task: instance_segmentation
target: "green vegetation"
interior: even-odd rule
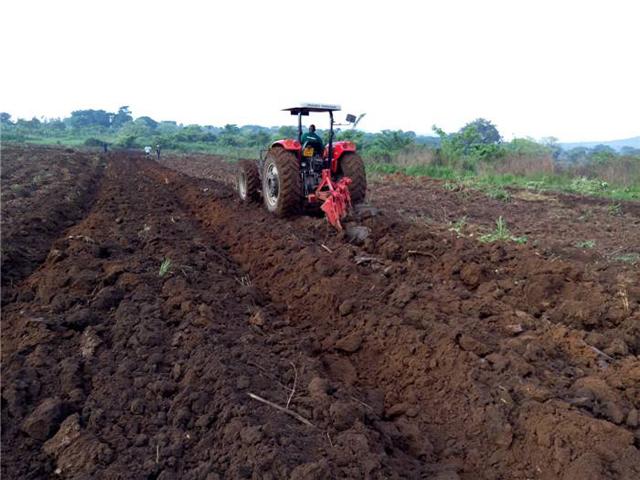
[[[623,214],[622,205],[619,203],[613,203],[608,206],[608,213],[612,216],[619,216]]]
[[[631,265],[635,265],[639,263],[640,263],[640,253],[631,252],[631,253],[620,254],[613,257],[613,260],[631,264]]]
[[[529,138],[517,138],[505,142],[496,127],[488,120],[480,118],[469,123],[456,132],[448,133],[433,125],[434,136],[421,136],[409,131],[393,130],[371,133],[350,129],[336,131],[336,140],[349,140],[355,142],[370,175],[399,173],[412,176],[426,176],[445,180],[445,188],[456,191],[468,188],[480,190],[492,198],[507,202],[512,196],[507,188],[514,187],[537,191],[559,191],[581,195],[596,195],[618,200],[640,199],[640,149],[627,147],[619,153],[604,144],[589,148],[581,146],[564,151],[551,136],[539,142]],[[135,118],[127,105],[114,112],[99,110],[80,110],[72,112],[68,118],[13,120],[8,113],[0,113],[1,141],[9,141],[70,146],[75,148],[102,149],[106,143],[110,149],[131,149],[142,150],[144,146],[161,144],[163,151],[184,152],[200,152],[220,155],[231,160],[241,158],[254,158],[275,139],[296,137],[296,128],[292,126],[270,127],[228,124],[223,127],[179,124],[174,121],[157,121],[147,116]],[[611,210],[612,215],[620,214],[621,210]],[[328,132],[318,131],[326,139]]]
[[[516,243],[523,244],[528,240],[526,236],[520,237],[516,237],[512,235],[508,229],[505,221],[501,215],[496,222],[496,227],[494,231],[490,233],[480,236],[479,240],[484,243],[492,243],[498,241],[512,241]]]
[[[596,243],[594,240],[587,240],[585,241],[578,242],[574,245],[578,248],[587,249],[591,249],[595,247]]]
[[[169,271],[171,267],[172,261],[168,258],[167,258],[162,261],[159,271],[159,276],[162,277],[166,275]]]
[[[449,230],[455,232],[458,238],[459,237],[464,236],[463,231],[466,225],[467,221],[467,217],[463,216],[455,222],[454,222]]]

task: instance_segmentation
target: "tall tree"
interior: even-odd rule
[[[130,111],[129,106],[123,106],[119,108],[117,113],[112,116],[111,127],[118,128],[127,123],[133,121],[133,118]]]
[[[98,110],[88,109],[86,110],[81,110],[73,111],[67,120],[70,125],[75,128],[90,127],[94,126],[109,127],[111,123],[111,119],[113,114],[109,113],[104,110]]]

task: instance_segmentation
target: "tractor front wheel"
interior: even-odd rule
[[[365,198],[367,187],[367,183],[365,169],[363,160],[357,153],[347,152],[340,158],[340,163],[343,176],[349,177],[352,182],[349,188],[352,203],[355,204],[363,202]]]
[[[297,212],[302,204],[303,195],[299,161],[295,154],[282,148],[276,148],[270,150],[266,156],[263,168],[262,183],[262,189],[264,202],[268,211],[278,216],[285,216]]]
[[[245,203],[249,203],[257,201],[259,197],[260,180],[257,166],[254,161],[246,160],[242,160],[238,162],[236,178],[237,189],[241,200]]]

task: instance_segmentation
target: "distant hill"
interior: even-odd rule
[[[563,149],[568,150],[578,147],[592,148],[598,145],[605,145],[619,151],[626,146],[634,148],[640,149],[640,136],[630,138],[626,139],[618,140],[595,142],[586,142],[564,143],[558,143]]]

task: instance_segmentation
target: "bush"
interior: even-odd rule
[[[84,142],[84,146],[91,147],[101,147],[103,146],[105,142],[96,138],[90,137],[92,138],[87,138]]]

